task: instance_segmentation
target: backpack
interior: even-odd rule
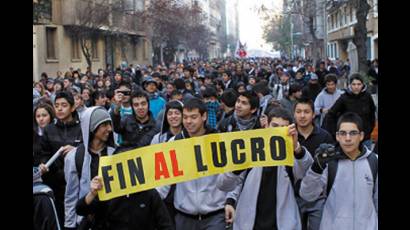
[[[338,164],[338,160],[333,160],[328,163],[328,170],[327,187],[326,194],[328,195],[334,183],[335,177],[337,172]],[[376,155],[372,152],[367,158],[367,159],[372,173],[374,185],[373,190],[373,193],[376,186],[376,179],[378,171],[378,159]]]

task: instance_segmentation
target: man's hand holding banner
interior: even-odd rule
[[[100,200],[108,200],[117,197],[162,186],[196,179],[201,177],[254,167],[287,165],[292,167],[294,161],[292,136],[288,136],[288,127],[269,128],[245,131],[212,134],[153,145],[129,151],[112,156],[100,157],[99,174],[103,179],[103,189],[98,194]]]

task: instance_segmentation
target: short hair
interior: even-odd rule
[[[289,88],[288,94],[291,95],[294,93],[295,93],[302,90],[303,88],[304,87],[300,84],[298,83],[294,83],[290,85]]]
[[[289,121],[289,123],[293,123],[293,118],[289,111],[281,107],[276,107],[272,109],[271,109],[268,114],[268,123],[270,123],[273,117],[274,118],[281,118],[285,120]]]
[[[269,94],[269,90],[268,83],[266,80],[264,80],[257,82],[252,88],[256,93],[260,93],[264,96],[268,94]]]
[[[358,73],[354,73],[350,76],[350,80],[349,82],[350,84],[354,81],[352,80],[358,80],[363,84],[364,82],[362,76]]]
[[[105,97],[107,96],[106,92],[102,90],[103,91],[98,91],[98,90],[94,92],[93,93],[92,95],[93,103],[95,103],[95,100],[99,99],[101,97]]]
[[[211,87],[207,86],[202,95],[205,98],[209,98],[213,96],[213,97],[217,97],[217,92],[215,88],[213,87]]]
[[[256,93],[252,90],[248,90],[242,93],[240,93],[240,96],[246,97],[248,99],[251,106],[251,109],[259,108],[260,104],[259,98]]]
[[[195,97],[187,99],[184,103],[184,109],[191,111],[197,108],[202,116],[206,111],[207,113],[207,107],[205,103],[200,99]]]
[[[74,98],[71,92],[67,91],[60,91],[58,92],[57,92],[55,97],[54,104],[57,100],[58,99],[63,98],[67,100],[67,101],[70,105],[71,107],[74,106],[75,102],[74,103]]]
[[[352,112],[347,112],[343,114],[342,114],[338,120],[337,123],[337,131],[339,130],[342,123],[352,123],[356,124],[356,125],[360,132],[364,131],[363,128],[363,121],[361,117],[356,113]]]
[[[175,79],[174,82],[176,89],[179,90],[185,89],[185,81],[183,79],[179,78],[177,79]]]
[[[326,75],[325,78],[325,83],[331,82],[335,82],[333,83],[337,84],[337,76],[335,74],[331,73],[330,73]]]
[[[131,90],[132,88],[131,84],[125,81],[121,81],[118,85],[119,86],[115,89],[119,89],[121,86],[124,86]]]
[[[226,106],[230,107],[234,107],[237,99],[239,95],[238,96],[238,92],[231,88],[227,88],[222,94],[220,99]]]
[[[314,107],[314,103],[312,99],[305,97],[301,97],[303,98],[298,99],[295,104],[294,106],[294,110],[295,110],[297,105],[300,104],[308,104],[310,107],[313,113],[315,112]]]
[[[173,90],[171,94],[171,97],[179,95],[183,95],[181,94],[183,93],[177,90]]]
[[[138,90],[134,91],[131,93],[130,100],[131,105],[132,103],[133,98],[142,97],[144,97],[147,101],[148,103],[149,101],[149,96],[145,91],[141,90]]]

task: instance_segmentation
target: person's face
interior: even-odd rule
[[[98,81],[97,84],[97,86],[101,88],[102,87],[104,86],[104,82],[102,81]]]
[[[70,85],[70,81],[67,79],[66,78],[63,82],[64,86],[65,89],[69,87]]]
[[[180,110],[176,109],[169,109],[167,113],[167,120],[171,128],[172,127],[176,128],[180,126],[181,126],[182,122],[182,114]]]
[[[142,120],[146,118],[148,115],[149,110],[148,109],[149,105],[148,102],[145,97],[136,97],[132,99],[132,106],[135,113],[138,119]]]
[[[224,82],[228,82],[229,80],[229,76],[225,73],[223,73],[222,78],[223,76],[223,80]]]
[[[256,82],[255,78],[249,78],[249,83],[250,85],[254,85]]]
[[[269,127],[284,127],[289,125],[289,121],[279,117],[272,117],[272,118],[269,124]]]
[[[363,83],[359,80],[356,80],[356,79],[352,81],[351,86],[351,87],[353,94],[359,94],[361,91],[363,87]]]
[[[212,84],[212,79],[210,78],[205,78],[205,84],[208,85]]]
[[[319,68],[322,70],[325,69],[325,65],[324,64],[320,64]]]
[[[98,106],[105,106],[107,101],[107,97],[105,96],[101,96],[95,100],[95,105]]]
[[[326,88],[329,93],[334,93],[336,90],[336,86],[335,82],[331,81],[326,83]]]
[[[300,99],[302,96],[302,90],[295,92],[294,95],[296,99]]]
[[[61,84],[55,84],[54,87],[54,91],[56,92],[61,90]]]
[[[75,108],[75,107],[70,105],[68,101],[64,98],[59,98],[55,101],[54,106],[54,107],[56,114],[57,119],[61,120],[65,120],[69,118],[70,117],[72,112],[74,112]]]
[[[242,93],[246,91],[245,86],[240,86],[238,89],[238,93]]]
[[[82,96],[83,100],[89,100],[90,98],[90,94],[89,90],[84,89],[82,93]]]
[[[116,74],[114,77],[115,81],[117,81],[117,82],[121,80],[121,78],[122,78],[120,74]]]
[[[113,129],[112,128],[111,122],[108,121],[103,123],[98,126],[95,132],[94,137],[95,138],[103,142],[107,142],[110,134],[111,134]]]
[[[192,87],[190,83],[185,83],[185,88],[188,90],[192,90]]]
[[[311,79],[310,78],[309,83],[313,85],[318,84],[318,80],[316,79]]]
[[[256,108],[252,109],[251,110],[251,105],[248,99],[249,98],[243,97],[245,96],[240,95],[237,100],[235,106],[235,112],[239,118],[247,118],[253,114],[256,110]]]
[[[47,90],[52,91],[52,90],[54,86],[55,85],[51,82],[49,82],[46,84]]]
[[[35,88],[38,92],[41,92],[42,90],[41,86],[38,84],[37,85],[36,83]]]
[[[48,112],[45,108],[38,108],[36,111],[36,121],[38,125],[40,128],[44,128],[45,126],[51,122],[51,118],[49,113]]]
[[[297,72],[295,76],[296,79],[302,79],[303,76],[301,72]]]
[[[108,87],[111,85],[111,81],[110,80],[106,80],[105,82],[105,86]]]
[[[76,95],[74,98],[75,103],[75,107],[76,109],[84,105],[84,101],[82,100],[82,96],[80,95]]]
[[[178,95],[173,95],[171,98],[171,100],[177,100],[182,101],[183,97],[183,95],[181,94],[176,94]]]
[[[188,133],[191,137],[196,136],[203,128],[204,130],[204,123],[206,122],[207,116],[207,111],[206,113],[205,111],[203,115],[200,114],[199,109],[196,108],[192,110],[183,109],[183,123],[184,127],[188,132]]]
[[[122,86],[118,88],[118,91],[122,91],[120,92],[124,91],[131,92],[131,90],[125,86]],[[122,103],[124,103],[129,102],[130,98],[130,95],[125,95],[124,94]]]
[[[294,116],[296,121],[296,124],[300,127],[304,128],[309,126],[312,125],[313,120],[314,118],[314,114],[309,104],[299,103],[298,103],[295,108]]]
[[[170,95],[175,89],[173,85],[169,84],[167,84],[166,89],[167,94]]]
[[[287,75],[283,74],[282,74],[280,78],[282,84],[283,83],[287,83],[289,79],[289,77]]]
[[[184,77],[189,78],[190,76],[190,72],[188,70],[184,70],[186,71],[183,71]]]
[[[146,86],[146,90],[148,93],[152,93],[156,92],[157,88],[155,84],[156,83],[148,83]]]
[[[364,139],[364,133],[359,131],[358,127],[355,123],[347,122],[343,122],[345,123],[341,123],[340,127],[337,133],[336,134],[336,139],[339,143],[343,151],[347,154],[355,154],[359,149],[360,142]]]

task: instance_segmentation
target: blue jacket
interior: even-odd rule
[[[164,107],[166,103],[166,100],[161,97],[158,92],[155,93],[150,95],[149,106],[149,110],[150,110],[152,114],[154,119],[157,119],[157,117],[159,113]]]

